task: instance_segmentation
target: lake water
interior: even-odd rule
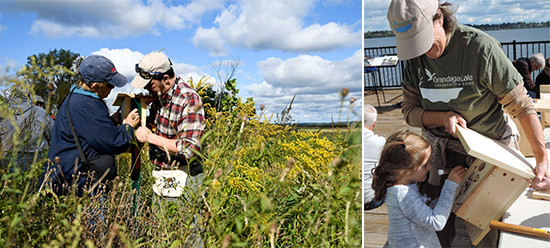
[[[546,41],[550,40],[550,27],[546,28],[522,29],[503,30],[487,31],[484,32],[490,35],[497,39],[500,43],[508,42],[512,42],[513,40],[520,41]],[[391,46],[395,46],[395,37],[386,37],[382,38],[376,38],[364,39],[366,48],[376,47]]]

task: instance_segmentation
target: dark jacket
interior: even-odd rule
[[[535,83],[539,93],[537,96],[537,98],[540,98],[540,85],[550,85],[550,76],[548,75],[543,71],[541,71],[537,77]]]
[[[42,176],[42,181],[49,170],[58,168],[55,162],[58,156],[62,173],[55,169],[49,177],[52,179],[54,191],[60,194],[59,184],[66,183],[71,186],[74,171],[75,160],[80,156],[68,121],[67,112],[67,100],[70,99],[69,110],[73,125],[78,135],[84,153],[87,158],[91,158],[100,154],[109,154],[114,155],[122,153],[126,151],[134,137],[134,129],[129,125],[115,126],[110,118],[108,108],[103,100],[98,97],[94,94],[77,89],[73,94],[64,101],[59,110],[56,117],[52,132],[52,139],[48,157],[49,161]],[[78,182],[79,186],[85,185],[85,178],[81,177]],[[82,164],[79,162],[78,167],[81,168]]]
[[[531,67],[530,62],[528,58],[518,58],[512,62],[514,66],[518,71],[521,75],[523,77],[524,85],[528,91],[529,90],[534,91],[535,89],[535,84],[532,79],[531,77],[531,73],[533,70]]]

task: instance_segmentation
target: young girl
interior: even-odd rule
[[[385,196],[389,217],[388,242],[390,247],[442,247],[435,232],[443,229],[451,210],[456,188],[465,175],[466,171],[462,166],[455,167],[450,173],[443,187],[439,199],[430,203],[430,199],[420,194],[416,184],[425,180],[431,167],[429,160],[431,153],[431,148],[427,141],[420,136],[407,130],[403,130],[390,135],[382,151],[379,164],[374,170],[372,187],[375,191],[375,200],[382,200]]]

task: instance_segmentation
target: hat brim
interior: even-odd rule
[[[429,50],[433,44],[434,35],[433,30],[433,25],[426,25],[423,29],[414,36],[410,38],[406,39],[396,39],[397,51],[397,55],[400,60],[406,60],[414,58],[422,55],[429,51]]]
[[[148,80],[144,79],[137,74],[134,78],[131,83],[131,86],[135,88],[143,88],[148,84],[150,80]]]
[[[122,87],[126,85],[128,80],[127,79],[125,76],[117,72],[116,72],[114,76],[108,82],[113,85],[117,87]]]

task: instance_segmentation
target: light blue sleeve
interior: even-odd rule
[[[439,231],[443,229],[451,211],[456,189],[458,184],[450,180],[446,180],[436,205],[433,209],[426,204],[423,197],[420,197],[409,194],[405,195],[398,203],[403,214],[413,222],[430,230]]]

